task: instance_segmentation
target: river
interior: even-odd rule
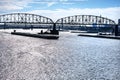
[[[67,32],[60,32],[60,38],[57,40],[52,40],[37,38],[14,35],[9,34],[13,30],[0,30],[0,80],[120,80],[120,40],[109,39],[97,38],[87,37],[77,36],[78,34]],[[34,31],[26,30],[28,32],[37,32],[38,30]]]

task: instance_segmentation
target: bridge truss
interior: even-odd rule
[[[77,25],[91,25],[95,24],[99,25],[106,24],[115,24],[115,22],[113,20],[99,16],[89,15],[77,15],[73,16],[70,16],[59,19],[55,22],[58,24],[64,24]]]
[[[98,27],[103,26],[111,26],[115,25],[115,21],[112,20],[101,16],[87,15],[73,15],[75,16],[70,16],[58,19],[56,22],[57,26],[64,28],[71,27],[72,27],[72,28],[76,26],[77,27],[78,27],[85,26],[83,27],[92,26],[97,26],[95,27],[100,26]]]
[[[18,27],[22,28],[20,27],[27,28],[52,28],[54,24],[56,24],[56,28],[58,28],[60,29],[71,27],[68,29],[72,28],[76,28],[74,27],[81,28],[83,26],[94,26],[92,27],[97,26],[108,26],[110,27],[115,25],[115,22],[112,20],[101,16],[87,15],[78,15],[70,16],[58,19],[55,23],[54,23],[52,19],[42,16],[34,14],[24,13],[12,13],[10,14],[0,15],[0,28],[2,24],[4,27],[4,28],[12,26],[13,27],[20,28]]]
[[[11,26],[9,25],[13,26],[13,25],[17,27],[20,26],[28,27],[29,25],[29,27],[32,26],[33,28],[33,25],[39,26],[40,28],[40,24],[42,26],[52,26],[54,22],[53,23],[52,19],[42,16],[33,14],[23,13],[14,13],[10,14],[0,15],[0,24],[4,24],[4,26]]]

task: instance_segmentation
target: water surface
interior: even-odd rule
[[[0,80],[120,80],[120,40],[108,39],[99,38],[85,37],[77,36],[77,34],[66,32],[60,32],[60,38],[57,40],[50,40],[38,38],[28,37],[23,36],[13,35],[10,34],[11,30],[0,30]],[[35,32],[39,30],[34,30],[31,32]],[[26,31],[29,32],[29,30]]]

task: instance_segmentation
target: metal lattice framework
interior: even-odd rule
[[[52,19],[42,16],[33,14],[23,13],[14,13],[10,14],[0,15],[0,23],[16,23],[20,24],[18,23],[22,24],[20,23],[33,24],[53,24],[54,22],[53,23]]]
[[[109,24],[114,25],[115,23],[116,22],[112,20],[104,17],[91,15],[76,15],[74,16],[70,16],[59,19],[55,22],[58,24],[62,24],[73,25],[94,25],[92,24],[100,25]]]
[[[80,27],[83,26],[81,27],[88,25],[88,26],[95,25],[95,26],[97,25],[106,26],[107,23],[109,27],[111,27],[115,25],[115,21],[112,20],[104,17],[91,15],[78,15],[70,16],[58,19],[55,23],[53,21],[53,20],[47,17],[42,16],[34,14],[24,13],[10,13],[12,14],[8,14],[0,15],[0,28],[48,28],[46,29],[50,28],[49,29],[55,28],[53,29],[60,28],[58,29],[63,28],[61,29],[69,27],[74,28]],[[58,26],[54,26],[54,24],[57,25]],[[4,24],[1,24],[2,23]]]

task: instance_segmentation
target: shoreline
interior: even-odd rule
[[[80,34],[77,36],[81,36],[90,37],[101,38],[112,39],[116,39],[120,40],[120,36],[108,35],[99,35],[95,34],[97,35],[85,34]]]

